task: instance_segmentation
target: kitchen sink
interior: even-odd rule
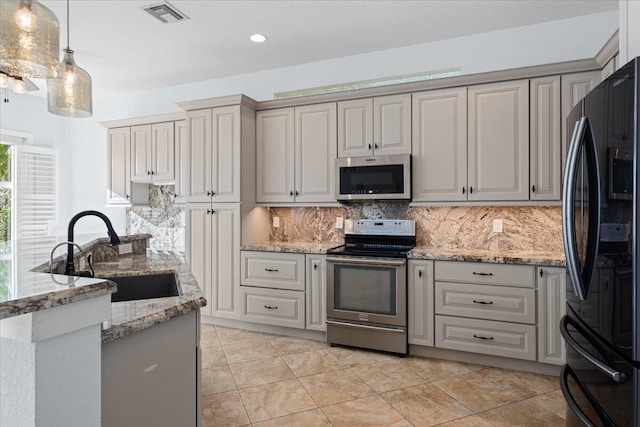
[[[117,291],[111,295],[111,302],[115,302],[178,296],[182,294],[178,279],[174,273],[159,273],[159,274],[107,277],[105,279],[117,283]]]

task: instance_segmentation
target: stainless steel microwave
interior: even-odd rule
[[[336,199],[340,201],[369,200],[376,199],[400,199],[411,200],[411,155],[406,155],[396,155],[369,157],[340,158],[336,160]]]

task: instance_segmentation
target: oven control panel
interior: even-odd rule
[[[378,219],[373,220],[368,219],[366,220],[345,220],[345,234],[360,235],[383,235],[406,236],[415,236],[415,221],[411,220],[400,220]]]

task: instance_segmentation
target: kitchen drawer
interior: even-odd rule
[[[435,261],[435,281],[446,281],[495,285],[501,285],[530,288],[534,288],[535,284],[535,268],[531,266],[512,265],[504,264],[473,262],[439,261]]]
[[[247,287],[240,287],[241,305],[241,320],[259,323],[305,329],[305,292],[270,289]]]
[[[536,319],[535,290],[511,287],[505,287],[443,282],[435,282],[435,310],[436,314],[504,321],[535,324]]]
[[[529,360],[536,361],[536,327],[532,325],[525,325],[512,323],[444,316],[436,315],[435,347],[442,348]]]
[[[304,254],[281,253],[253,251],[241,251],[241,285],[259,287],[301,291],[305,291],[305,258]]]

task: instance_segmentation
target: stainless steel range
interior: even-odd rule
[[[411,220],[346,220],[345,225],[345,245],[329,251],[327,259],[327,341],[331,344],[339,344],[404,354],[408,353],[407,334],[407,252],[415,246],[415,222]]]

